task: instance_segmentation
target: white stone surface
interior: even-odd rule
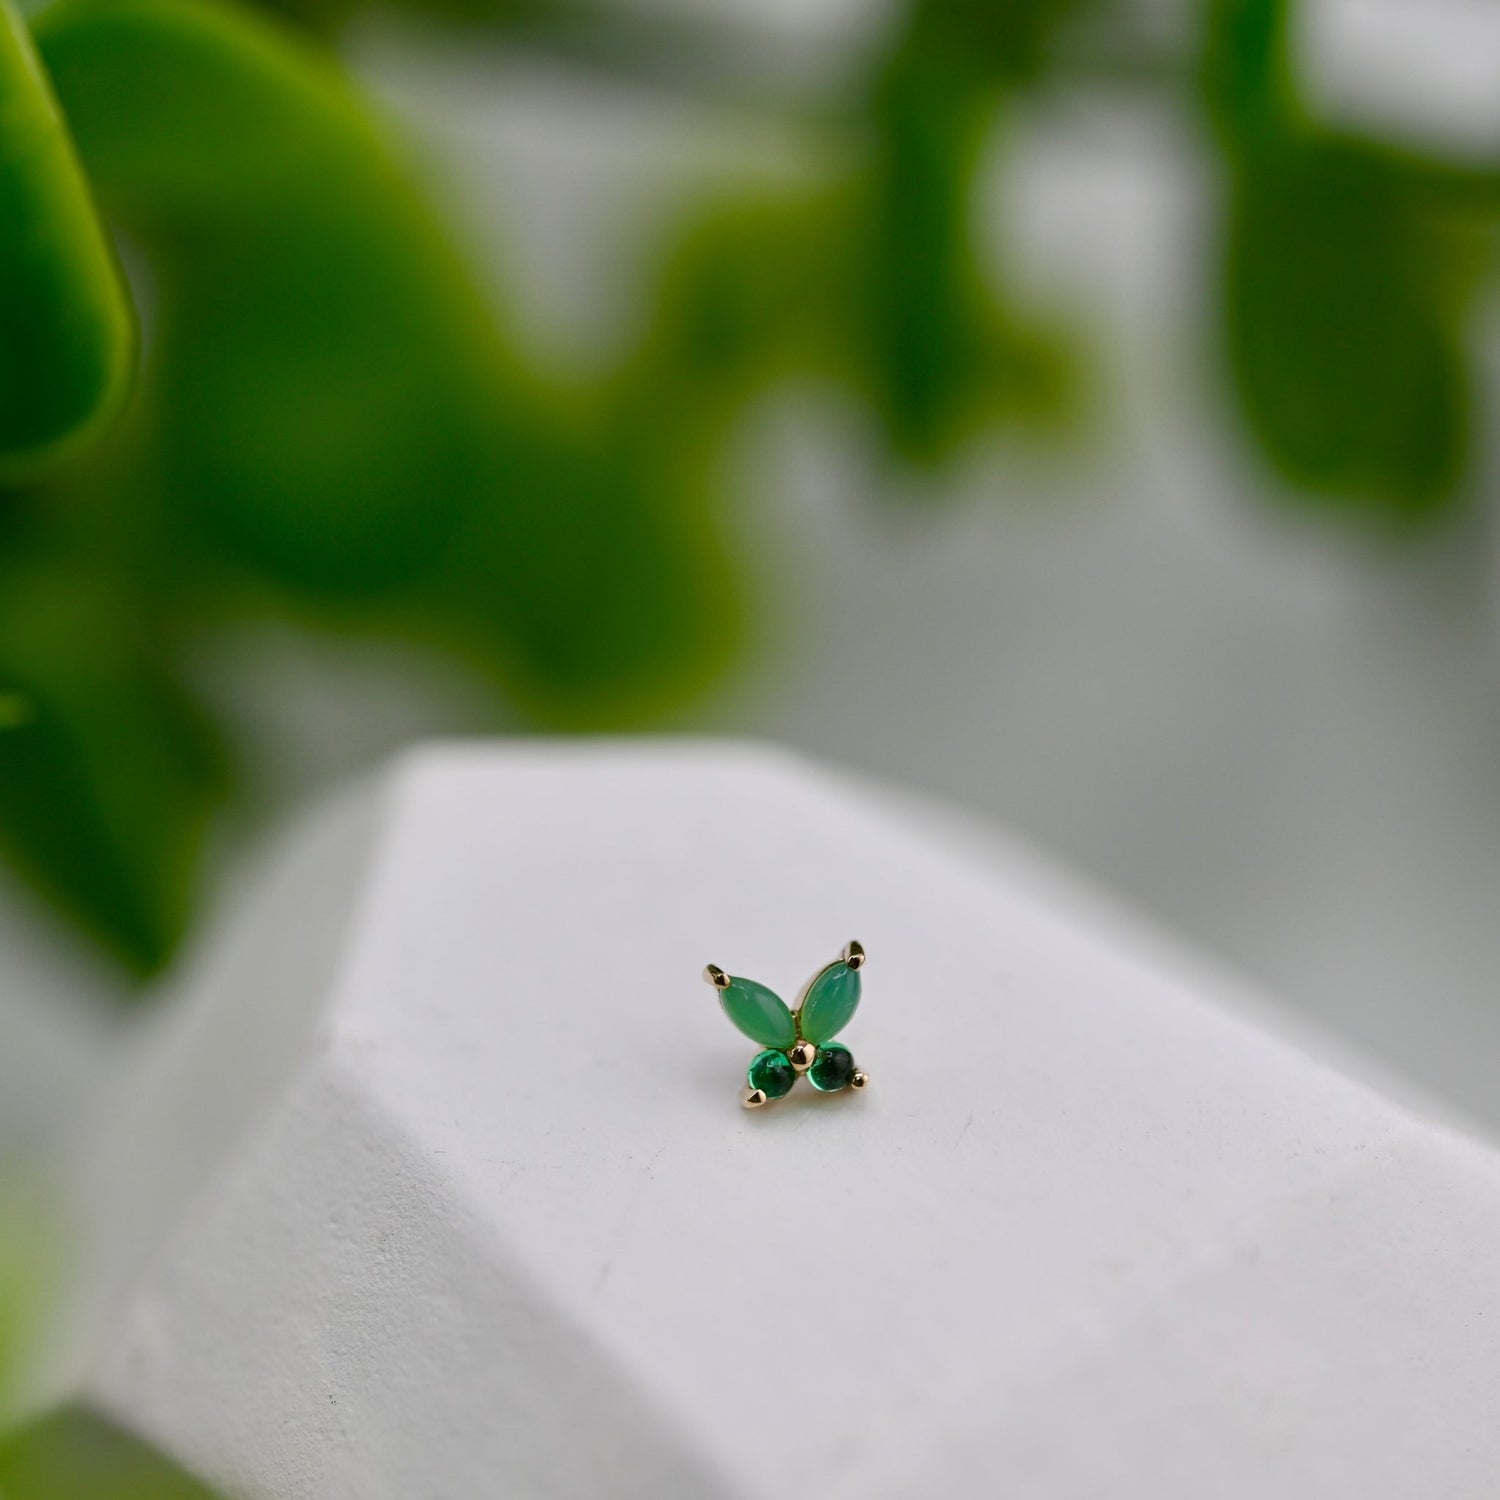
[[[219,1078],[224,1050],[248,1058],[219,1163],[174,1186],[183,1206],[168,1242],[152,1256],[87,1392],[119,1418],[250,1500],[585,1497],[818,1500],[997,1495],[1201,1500],[1491,1496],[1500,1459],[1500,1171],[1493,1155],[1421,1120],[1233,1013],[1190,963],[1130,940],[1018,855],[1005,869],[971,858],[829,773],[769,748],[636,744],[439,747],[411,756],[310,833],[206,964],[171,1051],[135,1085],[149,1100],[114,1140],[121,1175],[146,1171],[143,1144],[193,1078]],[[852,935],[869,948],[865,1003],[846,1037],[875,1080],[864,1096],[791,1098],[756,1114],[738,1109],[739,1074],[750,1054],[697,976],[708,959],[789,992]],[[244,1009],[264,986],[276,1037],[252,1040]]]

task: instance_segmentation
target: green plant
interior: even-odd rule
[[[104,426],[121,404],[128,386],[134,343],[134,319],[108,237],[97,217],[65,124],[21,17],[7,4],[0,7],[0,221],[8,227],[0,243],[0,482],[22,480],[34,473],[42,473]]]
[[[168,1459],[97,1414],[82,1408],[68,1408],[37,1420],[0,1439],[0,1496],[7,1500],[214,1500],[214,1492]]]
[[[1449,508],[1468,464],[1471,370],[1463,332],[1488,256],[1500,178],[1461,172],[1316,123],[1303,106],[1289,64],[1290,0],[1219,0],[1211,7],[1204,90],[1228,167],[1228,208],[1222,248],[1226,339],[1233,375],[1248,423],[1271,462],[1299,491],[1377,519],[1402,526]]]
[[[0,1500],[213,1500],[212,1493],[170,1462],[93,1412],[74,1405],[22,1420],[18,1418],[17,1398],[43,1332],[44,1312],[50,1306],[56,1246],[48,1215],[38,1206],[34,1194],[0,1184]]]
[[[1289,492],[1371,529],[1397,531],[1454,511],[1470,466],[1468,320],[1489,262],[1497,179],[1323,126],[1304,105],[1286,46],[1291,0],[1204,0],[1198,32],[1174,50],[1139,34],[1120,0],[911,0],[856,80],[806,112],[806,179],[781,191],[729,192],[690,215],[660,274],[645,335],[602,376],[563,381],[529,365],[381,123],[339,68],[331,49],[360,0],[282,0],[273,18],[232,0],[58,0],[35,13],[33,35],[0,0],[0,201],[27,230],[0,249],[0,624],[0,851],[82,930],[139,976],[169,963],[195,911],[208,832],[251,774],[189,684],[183,665],[206,634],[267,613],[314,627],[408,640],[465,663],[534,722],[571,728],[634,725],[659,716],[716,678],[742,637],[748,591],[726,554],[719,476],[728,437],[757,392],[802,373],[838,382],[868,407],[894,465],[937,472],[980,428],[1067,412],[1079,353],[1027,309],[979,255],[974,224],[982,162],[1033,94],[1105,81],[1190,100],[1223,161],[1223,213],[1216,265],[1225,363],[1248,431]],[[413,10],[675,87],[710,87],[713,29],[617,15],[574,0],[409,0]],[[125,245],[147,337],[131,393],[134,322],[110,243]]]

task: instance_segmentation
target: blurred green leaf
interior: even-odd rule
[[[938,462],[981,421],[1004,409],[1009,393],[1026,378],[1039,335],[1020,332],[987,283],[976,246],[975,185],[983,148],[1008,96],[1045,76],[1058,31],[1090,6],[1090,0],[1006,0],[987,6],[956,0],[918,0],[876,85],[872,103],[877,145],[869,181],[868,236],[850,245],[850,279],[863,293],[862,315],[855,320],[868,344],[869,388],[895,452],[911,462]],[[1024,342],[1027,356],[1013,358]]]
[[[51,1308],[58,1274],[59,1251],[54,1208],[35,1185],[8,1175],[0,1179],[0,1439],[16,1419],[16,1412],[28,1394],[26,1386]]]
[[[1299,109],[1290,69],[1290,0],[1211,0],[1204,6],[1200,78],[1209,113],[1230,148],[1251,139],[1264,141],[1299,120]]]
[[[1271,461],[1287,479],[1311,491],[1342,499],[1371,515],[1406,522],[1436,511],[1450,498],[1467,462],[1469,391],[1466,357],[1449,290],[1456,276],[1452,245],[1381,154],[1354,142],[1320,139],[1242,155],[1233,182],[1224,271],[1228,341],[1234,376],[1249,423]]]
[[[104,209],[151,254],[160,302],[159,325],[142,419],[152,429],[139,459],[164,487],[176,527],[208,538],[229,557],[288,585],[352,595],[386,587],[432,566],[463,514],[494,484],[493,419],[500,372],[492,319],[384,139],[332,65],[254,15],[191,0],[64,0],[38,20],[37,35]]]
[[[871,184],[871,229],[862,279],[868,288],[867,319],[876,378],[873,392],[895,451],[909,459],[931,462],[942,457],[952,445],[961,413],[967,406],[996,316],[977,264],[971,220],[973,179],[994,101],[950,89],[952,79],[942,71],[904,75],[900,89],[888,92],[882,112],[882,144]]]
[[[714,518],[709,484],[691,473],[691,423],[685,419],[680,454],[658,423],[638,434],[624,430],[608,407],[577,412],[541,407],[510,438],[511,471],[529,498],[525,506],[491,506],[473,512],[440,573],[390,601],[398,632],[442,646],[505,683],[510,694],[534,719],[563,727],[629,726],[672,707],[719,671],[738,636],[740,589]]]
[[[53,1216],[33,1192],[8,1181],[0,1184],[0,1500],[215,1500],[209,1490],[103,1418],[76,1406],[16,1426],[16,1398],[35,1350],[45,1308],[51,1303],[58,1256]]]
[[[1228,208],[1222,268],[1226,342],[1234,382],[1247,423],[1272,466],[1295,486],[1373,522],[1405,524],[1437,512],[1452,500],[1468,461],[1469,370],[1461,331],[1481,261],[1472,224],[1483,200],[1471,180],[1452,179],[1398,154],[1321,127],[1307,115],[1291,70],[1291,0],[1216,0],[1207,8],[1202,71],[1205,96],[1228,160]]]
[[[0,693],[0,730],[15,728],[30,721],[34,714],[34,706],[30,699],[18,693]]]
[[[214,1500],[214,1492],[172,1463],[99,1415],[80,1409],[70,1409],[47,1417],[0,1441],[0,1495],[6,1500]]]
[[[421,640],[471,661],[538,717],[573,725],[628,722],[665,708],[719,669],[736,634],[736,603],[704,463],[682,461],[671,424],[624,401],[617,384],[563,398],[523,375],[499,323],[382,130],[327,57],[272,21],[214,0],[62,0],[37,21],[37,33],[105,212],[137,248],[153,289],[148,365],[128,419],[59,485],[10,495],[0,519],[0,685],[29,704],[29,717],[0,735],[0,849],[44,894],[138,974],[167,962],[186,926],[208,820],[228,784],[214,738],[177,678],[177,650],[208,626],[271,606],[315,622]]]
[[[39,23],[38,34],[105,208],[152,256],[160,302],[159,328],[133,443],[105,479],[113,487],[128,464],[142,493],[160,493],[172,547],[203,551],[347,622],[397,627],[467,653],[539,713],[571,722],[614,722],[694,688],[721,662],[732,632],[732,609],[715,608],[714,570],[721,558],[705,490],[654,492],[636,440],[601,449],[618,429],[594,411],[598,393],[559,399],[522,374],[500,322],[447,240],[385,134],[329,61],[288,31],[240,8],[192,0],[64,0]],[[670,442],[670,414],[656,414],[656,426]]]
[[[893,71],[898,73],[916,67],[935,75],[942,72],[960,92],[978,80],[1012,89],[1036,84],[1053,64],[1060,32],[1098,4],[1098,0],[992,0],[984,5],[969,0],[915,0],[908,12]]]
[[[821,186],[741,197],[707,206],[683,229],[655,290],[653,323],[646,339],[621,377],[626,400],[676,411],[685,403],[711,404],[726,419],[764,384],[794,370],[843,366],[852,332],[847,323],[847,222],[855,206],[848,191]]]
[[[209,813],[224,791],[226,776],[212,736],[162,663],[167,654],[145,629],[137,601],[71,567],[14,554],[0,561],[0,678],[16,686],[30,706],[29,717],[0,734],[0,850],[57,905],[136,973],[151,974],[169,958],[190,913],[195,868]]]
[[[134,320],[111,248],[97,218],[64,123],[23,21],[8,0],[0,0],[0,226],[0,448],[0,480],[34,479],[72,452],[115,414],[129,385],[134,355]]]

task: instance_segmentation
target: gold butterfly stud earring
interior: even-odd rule
[[[705,968],[703,978],[715,988],[726,1016],[740,1031],[763,1048],[749,1064],[742,1102],[746,1108],[757,1108],[790,1092],[799,1077],[805,1075],[813,1088],[824,1094],[867,1087],[868,1075],[856,1068],[851,1051],[833,1040],[851,1020],[860,1003],[865,952],[860,942],[850,941],[838,959],[818,970],[802,989],[795,1011],[768,987],[753,980],[730,976],[712,963]]]

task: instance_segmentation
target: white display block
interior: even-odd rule
[[[767,747],[640,743],[438,747],[409,756],[304,838],[317,857],[289,855],[201,972],[200,1017],[151,1079],[151,1109],[167,1121],[175,1095],[225,1073],[225,1047],[245,1056],[241,1114],[134,1290],[86,1393],[122,1422],[250,1500],[616,1500],[912,1500],[946,1496],[1097,1500],[1493,1500],[1500,1464],[1500,1169],[1489,1151],[1422,1120],[1238,1015],[1191,964],[1129,940],[1019,855],[1001,865],[976,858],[839,776]],[[844,1037],[873,1081],[863,1094],[793,1096],[754,1113],[738,1105],[750,1045],[731,1028],[699,972],[710,961],[791,995],[852,936],[866,944],[865,1003]],[[250,1042],[259,990],[274,1038]]]

